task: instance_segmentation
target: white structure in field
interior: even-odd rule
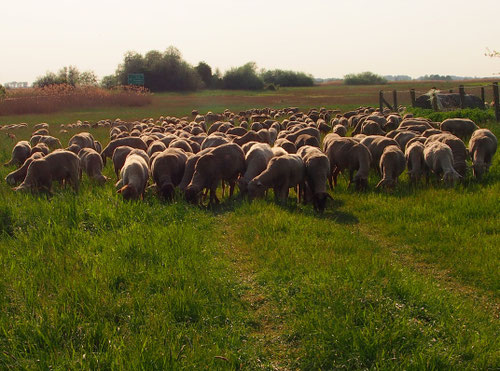
[[[8,88],[12,89],[21,88],[27,88],[28,86],[28,82],[20,82],[12,81],[14,82],[9,82],[4,84],[5,87]]]

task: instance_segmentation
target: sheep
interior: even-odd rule
[[[394,138],[394,139],[399,145],[400,149],[405,149],[408,142],[412,139],[418,136],[417,134],[411,131],[404,130],[404,131],[399,132]]]
[[[228,143],[217,147],[206,153],[200,156],[195,166],[195,170],[191,181],[185,190],[185,196],[188,201],[197,203],[199,194],[204,188],[208,188],[210,192],[210,205],[214,202],[219,203],[216,193],[217,184],[221,181],[227,181],[230,185],[230,198],[234,190],[234,186],[239,175],[245,172],[245,156],[240,146],[233,143]]]
[[[461,139],[452,134],[448,133],[443,133],[430,136],[424,144],[426,146],[432,142],[439,141],[446,144],[451,148],[453,155],[453,168],[460,174],[462,178],[465,178],[467,169],[466,161],[469,155],[465,145]]]
[[[325,152],[330,162],[330,173],[329,180],[330,188],[333,188],[332,183],[337,184],[337,175],[345,169],[349,169],[349,187],[353,180],[357,191],[367,188],[369,171],[372,160],[371,154],[368,148],[353,138],[346,138],[337,136],[330,139],[325,148]],[[354,175],[354,170],[357,173]]]
[[[31,150],[30,154],[32,155],[37,152],[40,152],[46,155],[51,151],[45,143],[39,143],[37,144],[31,148]]]
[[[214,149],[210,147],[205,149],[204,149],[199,152],[196,154],[191,156],[187,159],[183,176],[180,183],[179,184],[179,190],[184,191],[191,181],[192,178],[195,170],[195,166],[199,158],[204,154],[209,152]]]
[[[212,135],[208,135],[203,141],[201,145],[201,149],[211,148],[219,146],[225,144],[229,143],[229,139],[228,139],[224,137]]]
[[[82,170],[85,171],[89,178],[96,180],[98,184],[102,185],[109,179],[102,174],[103,164],[102,158],[98,152],[91,148],[83,148],[79,151],[78,156],[80,160],[80,175]]]
[[[192,153],[193,152],[192,148],[188,142],[187,140],[182,139],[178,139],[173,141],[172,141],[169,146],[169,148],[178,148],[183,150],[188,153]]]
[[[156,156],[152,163],[151,169],[152,177],[158,192],[162,197],[169,201],[173,199],[175,188],[181,181],[184,174],[185,167],[188,157],[184,150],[177,148],[168,148]]]
[[[385,131],[382,130],[380,125],[379,123],[368,119],[361,124],[361,129],[358,134],[373,135],[386,135]]]
[[[293,143],[295,143],[298,137],[303,134],[307,134],[316,137],[319,143],[321,139],[319,130],[313,127],[306,127],[301,129],[300,129],[292,133],[281,132],[279,133],[278,138],[284,137],[285,138],[289,140]]]
[[[380,158],[383,152],[384,148],[390,145],[394,145],[399,146],[397,142],[393,139],[375,135],[365,137],[360,143],[365,145],[370,151],[372,158],[372,167],[376,169],[380,172],[379,164],[380,162]]]
[[[282,148],[290,154],[295,154],[297,150],[295,144],[288,140],[284,138],[280,138],[276,140],[274,144],[274,147],[280,147]]]
[[[76,192],[78,191],[79,185],[80,162],[77,155],[69,151],[63,150],[57,150],[43,157],[33,160],[28,167],[26,176],[24,180],[15,190],[18,191],[22,190],[45,191],[50,194],[52,181],[69,181]]]
[[[489,129],[479,129],[474,131],[469,142],[469,151],[471,155],[473,164],[473,174],[477,179],[481,179],[484,174],[487,173],[492,162],[492,158],[497,149],[497,138]]]
[[[318,139],[314,136],[312,136],[308,134],[301,134],[296,138],[295,145],[297,149],[297,150],[303,146],[307,145],[314,146],[318,148],[320,147],[320,144]]]
[[[334,126],[332,132],[342,137],[344,137],[347,135],[347,131],[346,127],[340,124],[338,124]]]
[[[245,194],[247,190],[247,186],[249,182],[267,168],[268,162],[274,157],[274,153],[269,145],[264,143],[258,143],[253,145],[246,155],[245,158],[246,170],[244,174],[238,181],[238,186],[242,194]]]
[[[119,174],[125,162],[126,158],[128,155],[134,148],[133,148],[129,146],[118,146],[120,147],[116,147],[113,153],[112,158],[113,165],[115,174],[116,174],[117,179],[119,179]]]
[[[396,185],[398,178],[403,172],[406,164],[405,157],[399,146],[395,145],[390,145],[385,147],[382,154],[380,159],[379,166],[382,176],[382,178],[376,186],[376,188],[383,187],[388,188],[392,188]]]
[[[101,156],[103,160],[103,164],[106,165],[106,158],[111,158],[115,149],[120,146],[129,146],[133,148],[137,148],[146,151],[148,147],[142,139],[138,137],[123,137],[125,138],[120,138],[110,141],[106,147],[101,151]]]
[[[268,188],[273,188],[276,201],[284,202],[288,199],[289,188],[299,185],[303,186],[305,179],[305,166],[301,157],[295,154],[289,154],[284,156],[274,157],[270,160],[266,169],[259,175],[250,181],[248,185],[248,193],[250,198],[261,197]]]
[[[45,154],[41,152],[35,152],[28,158],[20,168],[8,174],[5,179],[7,183],[8,184],[12,186],[22,182],[25,178],[27,173],[27,170],[29,166],[33,160],[41,158],[45,156]]]
[[[312,193],[313,206],[315,210],[321,213],[324,211],[326,205],[327,199],[331,197],[326,190],[326,184],[330,171],[330,163],[328,158],[319,148],[312,146],[304,146],[299,149],[297,153],[303,160],[305,167],[305,186],[303,189],[303,199],[306,203],[308,200],[308,194]]]
[[[425,162],[423,153],[425,148],[423,143],[416,141],[407,146],[405,151],[405,155],[408,171],[410,181],[414,184],[418,182],[425,171]]]
[[[262,139],[262,137],[255,131],[251,130],[241,137],[238,137],[233,139],[233,143],[235,143],[241,146],[251,141],[255,141],[258,142],[263,143],[266,141]]]
[[[158,140],[156,140],[149,144],[147,151],[148,156],[150,157],[156,152],[160,152],[164,151],[167,147],[162,141]]]
[[[122,178],[116,183],[116,187],[120,189],[116,192],[121,194],[125,200],[136,199],[140,198],[143,199],[149,175],[148,165],[144,158],[138,154],[129,154],[126,159],[124,164],[120,172]]]
[[[429,179],[429,170],[433,172],[437,175],[443,174],[442,180],[453,185],[461,176],[453,167],[453,154],[451,148],[445,143],[438,141],[426,143],[424,150],[424,157],[427,168],[426,177],[427,183]]]
[[[77,154],[79,153],[80,149],[85,148],[90,148],[96,150],[94,137],[89,133],[87,132],[82,132],[77,134],[76,134],[72,137],[70,139],[68,143],[68,147],[74,149],[71,151]]]
[[[21,166],[31,154],[31,146],[29,142],[25,141],[19,141],[14,147],[12,151],[12,155],[10,161],[4,164],[4,166],[9,166],[14,165]]]
[[[51,150],[63,148],[59,139],[49,135],[36,135],[32,137],[31,136],[30,142],[32,146],[33,146],[39,143],[45,143]]]
[[[449,132],[463,140],[465,140],[471,136],[474,131],[478,129],[478,127],[472,120],[464,118],[454,118],[450,119],[445,119],[440,125],[440,130]]]
[[[281,147],[275,147],[277,146],[273,147],[272,146],[273,157],[277,157],[289,154],[285,149]]]

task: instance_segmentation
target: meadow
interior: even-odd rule
[[[80,192],[55,187],[54,197],[13,192],[3,180],[12,168],[0,167],[0,368],[5,369],[322,369],[498,369],[500,365],[500,158],[497,154],[489,174],[480,182],[470,178],[453,188],[435,183],[410,187],[406,173],[393,193],[374,189],[379,178],[372,174],[368,191],[359,193],[349,188],[343,176],[331,194],[334,198],[323,215],[315,213],[311,205],[296,205],[293,192],[285,206],[274,203],[272,194],[253,202],[237,197],[210,208],[188,205],[179,194],[171,204],[160,201],[152,188],[141,202],[124,202],[114,187],[115,176],[109,163],[104,174],[113,179],[101,188],[84,176]],[[129,108],[103,107],[67,111],[46,115],[0,116],[0,124],[49,122],[52,132],[65,144],[74,132],[58,134],[58,126],[80,120],[157,118],[161,115],[189,116],[192,109],[217,112],[267,106],[278,107],[290,106],[338,108],[345,111],[358,106],[377,103],[379,87],[348,87],[336,84],[310,88],[290,88],[261,93],[208,91],[191,94],[155,94],[151,106]],[[0,137],[0,162],[7,162],[14,143],[3,131]],[[91,129],[92,134],[103,143],[108,143],[107,129]],[[500,136],[500,124],[489,121],[480,124]],[[18,140],[30,138],[31,128],[14,132]],[[409,86],[394,84],[404,90]]]

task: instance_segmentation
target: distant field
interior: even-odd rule
[[[481,183],[470,178],[464,183],[451,188],[436,184],[409,187],[406,172],[392,194],[373,189],[379,178],[373,173],[367,193],[355,193],[341,176],[325,215],[317,215],[310,205],[295,205],[293,191],[286,207],[275,204],[271,193],[266,199],[250,203],[237,197],[211,209],[187,205],[179,195],[173,204],[162,203],[151,189],[143,202],[124,202],[114,189],[115,176],[109,162],[104,173],[113,179],[101,188],[84,177],[80,193],[56,187],[54,198],[13,192],[2,179],[0,186],[0,366],[4,369],[306,369],[499,369],[500,357],[500,156],[497,152],[491,171]],[[187,115],[195,108],[201,112],[267,106],[326,107],[348,109],[361,105],[376,104],[380,87],[346,87],[340,84],[263,93],[208,91],[191,94],[155,94],[152,106],[123,110],[104,109],[48,115],[0,117],[0,124],[48,122],[64,145],[74,132],[58,135],[58,124],[107,118],[137,119],[165,115]],[[4,134],[0,136],[0,162],[7,162],[14,143]],[[105,144],[108,140],[108,130],[98,128],[91,133]],[[500,125],[490,122],[483,124],[500,137]],[[18,140],[30,138],[31,128],[15,133]],[[393,84],[382,89],[407,89],[406,84]],[[1,179],[13,168],[0,167]]]

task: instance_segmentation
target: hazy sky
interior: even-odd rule
[[[277,68],[303,71],[318,77],[339,77],[352,72],[372,71],[379,74],[407,74],[414,77],[432,73],[468,76],[491,76],[500,70],[500,58],[492,59],[484,56],[487,47],[500,50],[500,0],[455,1],[427,0],[334,1],[320,0],[296,1],[250,0],[174,1],[87,0],[1,1],[0,42],[0,82],[33,80],[48,71],[57,71],[61,66],[74,65],[81,70],[93,70],[100,77],[114,72],[127,50],[144,53],[150,50],[164,50],[171,44],[180,50],[185,60],[194,65],[205,60],[214,70],[217,66],[222,71],[254,60],[260,68],[272,69]]]

